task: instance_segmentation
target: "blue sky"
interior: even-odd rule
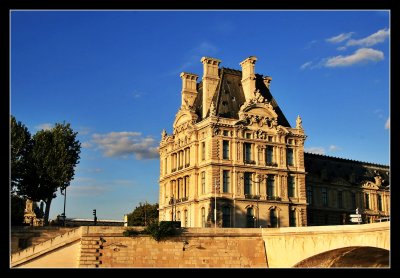
[[[222,60],[221,66],[241,70],[239,63],[249,56],[257,56],[256,73],[272,76],[271,91],[291,125],[294,126],[297,115],[301,115],[307,139],[305,145],[307,151],[356,160],[389,165],[390,112],[389,108],[390,90],[390,12],[381,10],[373,11],[195,11],[31,11],[13,10],[11,14],[11,39],[10,68],[11,76],[10,113],[26,125],[32,134],[43,128],[48,128],[58,122],[67,121],[78,134],[78,138],[82,144],[81,160],[76,169],[75,177],[67,191],[66,217],[92,218],[92,209],[96,208],[99,219],[123,219],[123,215],[130,212],[141,202],[158,203],[159,163],[157,149],[163,128],[172,133],[172,125],[181,100],[181,81],[179,74],[184,71],[202,75],[201,57],[208,56]],[[63,197],[58,193],[51,206],[50,219],[63,212]]]

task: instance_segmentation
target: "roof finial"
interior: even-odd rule
[[[300,116],[298,115],[297,119],[296,120],[296,128],[298,129],[302,129],[303,128],[302,125],[302,120]]]

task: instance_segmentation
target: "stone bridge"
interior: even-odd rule
[[[174,268],[291,268],[307,259],[322,253],[333,250],[337,253],[343,253],[359,248],[367,247],[382,250],[390,250],[390,222],[376,223],[357,225],[323,226],[279,228],[216,228],[188,228],[182,235],[170,238],[164,241],[157,242],[150,237],[143,235],[132,237],[124,237],[123,232],[128,227],[113,227],[99,226],[81,227],[50,240],[12,254],[10,258],[10,267],[15,268],[62,268],[87,267],[100,268],[104,267],[133,268],[137,267]]]

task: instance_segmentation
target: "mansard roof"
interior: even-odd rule
[[[228,68],[219,68],[218,73],[220,78],[216,93],[214,95],[212,101],[216,107],[216,116],[226,118],[239,119],[238,113],[245,100],[245,96],[242,87],[241,81],[242,75],[242,71]],[[263,81],[263,76],[256,73],[256,88],[260,90],[261,95],[270,102],[278,116],[278,124],[287,127],[291,127],[289,123],[271,93]],[[203,84],[201,81],[198,85],[198,93],[194,104],[194,108],[198,117],[198,121],[201,121],[209,115],[202,115],[202,110]]]
[[[334,157],[323,155],[304,152],[304,160],[306,172],[308,177],[313,177],[321,180],[325,182],[333,182],[339,179],[345,180],[351,184],[357,185],[366,181],[375,182],[375,176],[380,176],[382,179],[382,187],[389,186],[389,177],[390,173],[389,166],[341,158]]]

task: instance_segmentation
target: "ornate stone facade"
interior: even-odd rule
[[[160,160],[159,220],[179,220],[184,227],[271,227],[307,226],[304,154],[304,142],[306,138],[299,115],[296,121],[296,127],[292,128],[269,91],[271,78],[256,74],[254,69],[257,58],[252,56],[240,63],[242,71],[219,67],[220,60],[207,57],[202,57],[204,72],[201,83],[197,83],[198,75],[190,73],[182,73],[182,103],[173,123],[173,134],[168,134],[163,130],[159,149]]]
[[[390,197],[389,174],[389,167],[381,165],[314,154],[305,153],[305,165],[307,173],[306,182],[306,186],[308,206],[308,225],[334,225],[347,224],[351,223],[349,215],[355,214],[357,208],[362,217],[363,223],[367,223],[375,221],[381,218],[390,216]]]

